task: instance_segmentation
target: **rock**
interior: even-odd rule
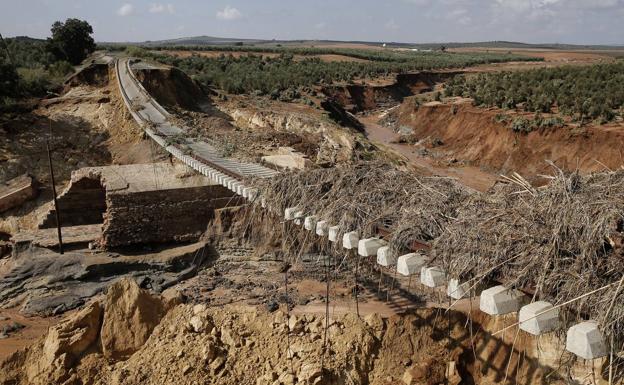
[[[232,330],[226,327],[222,327],[221,330],[221,339],[223,343],[229,346],[234,347],[239,347],[240,343],[233,333]]]
[[[187,374],[192,370],[191,366],[190,365],[186,365],[182,370],[182,374],[186,375]]]
[[[279,305],[275,300],[271,300],[266,303],[265,306],[267,310],[267,311],[272,312],[276,311],[279,309]]]
[[[202,304],[197,304],[193,306],[193,314],[196,315],[200,314],[205,313],[207,309],[206,305]]]
[[[462,379],[457,370],[455,361],[451,361],[447,363],[446,374],[447,383],[450,385],[459,385],[462,381]]]
[[[211,332],[214,327],[211,321],[204,316],[200,315],[194,315],[189,322],[193,331],[197,333]]]
[[[374,313],[365,317],[364,320],[366,323],[373,331],[377,336],[381,335],[384,329],[384,322],[380,315],[376,313]]]
[[[297,315],[292,315],[289,320],[288,322],[289,328],[291,333],[296,334],[301,332],[304,331],[305,324],[304,323],[304,318],[296,316]]]
[[[440,368],[440,365],[435,361],[430,359],[426,361],[415,364],[406,370],[402,378],[405,385],[433,385],[441,383],[444,383],[444,367]]]
[[[225,358],[221,356],[219,356],[210,364],[210,368],[213,372],[217,372],[224,366],[225,362]]]
[[[101,305],[97,302],[93,302],[82,310],[65,321],[50,328],[43,345],[43,353],[41,359],[44,366],[52,366],[55,361],[68,365],[72,363],[77,359],[90,347],[97,341],[97,337],[100,330],[102,311]]]
[[[0,333],[0,340],[7,339],[8,337],[8,335],[4,333]]]
[[[179,290],[175,288],[169,288],[162,292],[161,296],[164,302],[166,310],[169,310],[178,305],[186,302],[186,298],[183,293]]]
[[[285,372],[278,378],[278,380],[281,384],[288,385],[294,385],[295,383],[295,377],[293,374]]]
[[[316,379],[321,377],[322,373],[322,369],[319,365],[311,364],[303,364],[300,371],[298,376],[298,380],[311,384],[315,383]]]
[[[104,357],[120,360],[126,359],[140,348],[147,340],[166,312],[165,305],[161,299],[140,288],[133,279],[124,278],[111,285],[106,296],[104,317],[101,334],[101,341]]]

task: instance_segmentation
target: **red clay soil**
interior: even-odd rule
[[[495,122],[494,117],[501,111],[480,109],[467,103],[455,105],[455,114],[452,106],[447,104],[431,105],[416,107],[410,103],[405,103],[400,107],[398,126],[405,125],[413,128],[416,141],[425,138],[439,139],[442,143],[436,150],[445,151],[449,155],[496,172],[505,173],[514,171],[526,176],[552,172],[552,167],[545,162],[549,159],[562,169],[572,171],[577,169],[584,173],[621,167],[624,163],[624,126],[616,124],[604,126],[567,127],[552,129],[543,129],[527,133],[515,133],[507,124]]]

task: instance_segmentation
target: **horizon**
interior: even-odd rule
[[[624,26],[619,21],[624,15],[624,0],[396,0],[383,4],[368,0],[356,2],[347,0],[335,1],[300,2],[295,4],[283,4],[275,0],[264,1],[260,4],[249,0],[202,2],[187,0],[170,0],[166,4],[144,0],[92,3],[82,0],[26,0],[16,3],[6,4],[0,17],[1,33],[5,36],[27,36],[35,38],[47,38],[52,22],[75,18],[85,20],[93,26],[95,41],[117,43],[169,40],[198,36],[210,36],[231,39],[272,40],[290,41],[299,40],[313,41],[317,40],[377,42],[395,42],[405,44],[431,44],[505,41],[532,44],[604,45],[623,46]],[[30,15],[27,23],[20,15]]]

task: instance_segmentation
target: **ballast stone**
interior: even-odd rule
[[[400,256],[397,261],[397,272],[404,276],[409,276],[417,274],[427,262],[426,258],[420,254],[414,253],[404,255]]]
[[[354,231],[343,234],[343,248],[348,249],[354,249],[358,247],[359,237],[359,236],[358,232]]]
[[[427,287],[434,288],[444,286],[446,283],[446,275],[443,269],[438,267],[427,267],[423,266],[421,269],[421,274],[420,279],[422,284]]]
[[[391,250],[389,246],[381,246],[377,251],[377,264],[382,265],[380,266],[387,267],[392,266],[396,264],[396,259],[393,252]]]
[[[338,226],[333,226],[328,228],[328,235],[329,241],[333,242],[337,242],[338,240],[338,236],[340,231],[340,227]]]
[[[318,221],[316,224],[316,234],[320,236],[324,236],[327,235],[329,226],[327,222],[328,221]]]
[[[366,257],[372,256],[376,256],[378,249],[386,245],[387,242],[378,238],[370,238],[366,239],[363,239],[358,242],[358,255]]]
[[[468,282],[460,283],[458,279],[450,279],[447,288],[447,295],[453,299],[458,300],[462,299],[468,294],[470,287]]]
[[[518,311],[520,308],[523,295],[520,291],[513,289],[509,289],[501,285],[484,290],[480,295],[480,310],[490,315],[502,315]]]
[[[568,330],[566,338],[566,350],[586,360],[591,360],[603,357],[607,355],[607,348],[603,336],[598,327],[597,321],[586,321],[573,326]]]
[[[538,335],[552,331],[557,328],[559,321],[559,313],[558,309],[553,307],[551,303],[544,301],[538,301],[522,307],[519,312],[519,325],[520,329],[534,335]]]

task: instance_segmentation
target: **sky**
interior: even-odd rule
[[[624,44],[624,0],[167,0],[163,2],[143,0],[0,0],[0,33],[6,36],[48,37],[51,23],[73,17],[86,20],[93,26],[95,41],[145,41],[204,35],[223,37],[289,40],[294,39],[320,39],[418,43],[508,40],[535,43]]]

